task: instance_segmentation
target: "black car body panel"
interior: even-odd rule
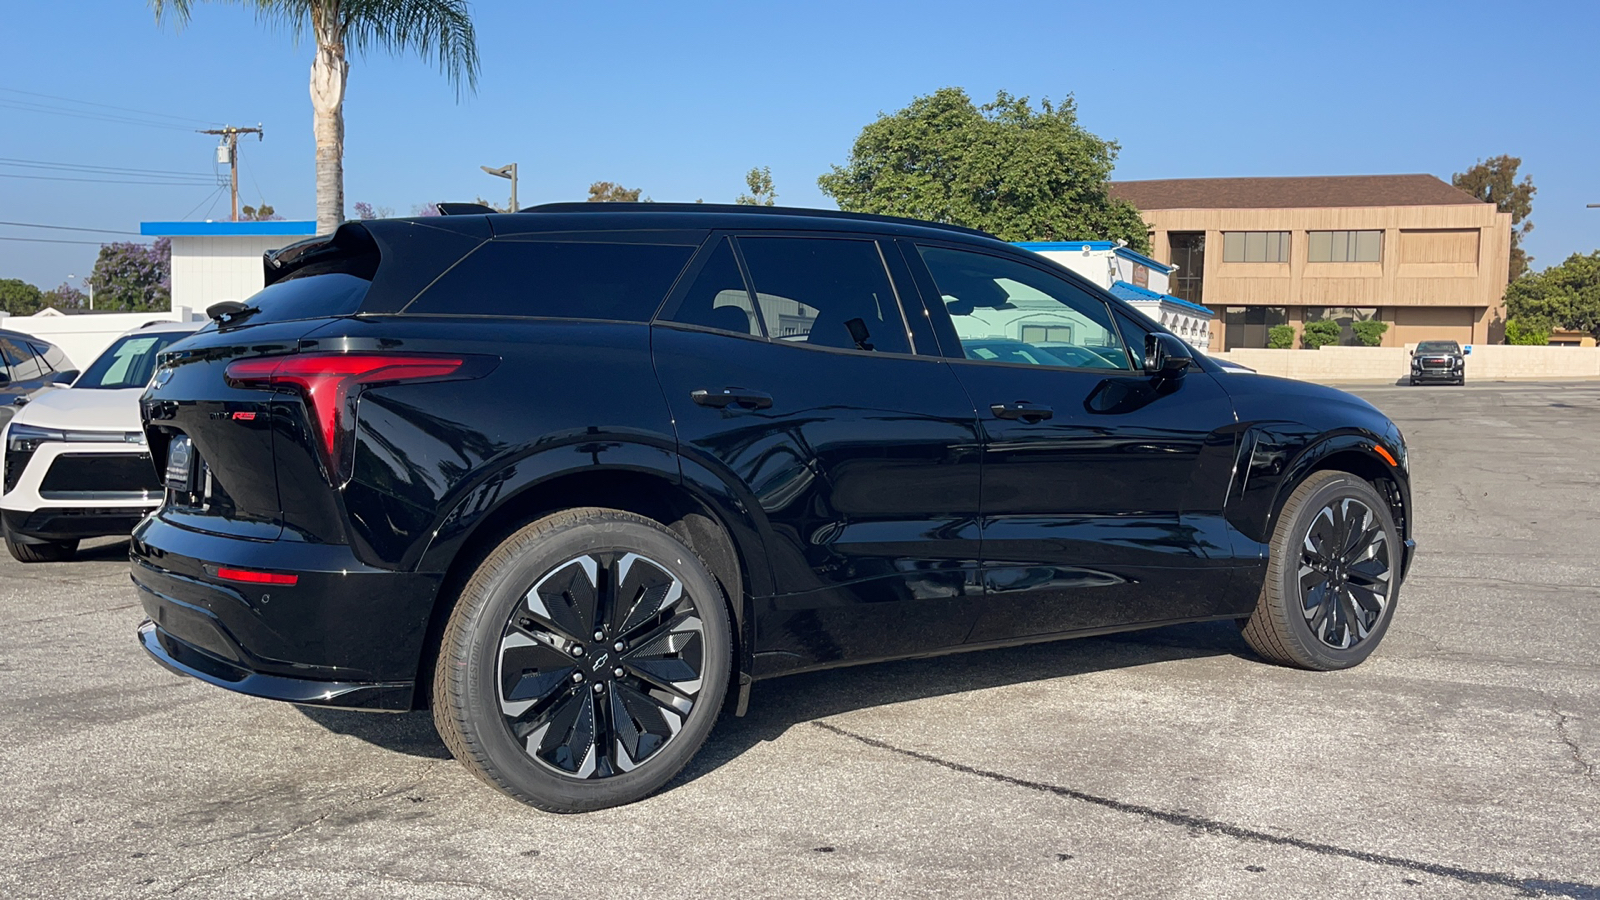
[[[431,657],[455,590],[485,552],[517,526],[570,506],[612,506],[652,516],[677,531],[717,576],[733,610],[739,682],[830,666],[1186,621],[1246,616],[1262,584],[1274,514],[1297,482],[1320,465],[1354,467],[1385,483],[1408,538],[1409,487],[1400,432],[1370,405],[1334,390],[1248,374],[1226,374],[1200,356],[1182,378],[1141,372],[1145,336],[1163,329],[1063,268],[979,233],[879,217],[622,205],[602,212],[561,207],[519,214],[363,222],[268,257],[268,287],[251,306],[173,347],[142,405],[158,472],[175,437],[189,437],[209,479],[195,492],[176,491],[133,534],[133,576],[151,621],[143,645],[166,666],[235,690],[303,703],[398,709],[424,704]],[[1051,368],[967,360],[919,248],[936,246],[1001,257],[1092,295],[1116,321],[1091,369]],[[285,360],[389,355],[448,361],[452,375],[357,385],[336,402],[237,375]],[[780,279],[824,279],[838,267],[780,261],[794,247],[855,260],[872,272],[875,308],[834,322],[762,293]],[[560,281],[560,261],[604,259],[614,252],[633,254],[589,285]],[[992,414],[992,404],[1048,405],[1053,418]],[[294,584],[239,583],[223,569],[289,578]],[[308,318],[307,298],[322,290],[334,314]],[[702,322],[686,312],[709,287],[715,295]],[[791,319],[816,338],[786,340]]]

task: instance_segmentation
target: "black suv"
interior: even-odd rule
[[[515,213],[358,222],[267,256],[267,288],[248,301],[212,309],[219,322],[168,349],[142,405],[149,445],[167,487],[165,504],[134,531],[131,569],[149,619],[139,630],[145,649],[169,668],[239,692],[299,703],[400,711],[427,707],[456,758],[496,789],[549,811],[583,811],[635,800],[662,786],[696,753],[723,707],[743,713],[754,681],[804,670],[1192,621],[1239,620],[1251,645],[1268,660],[1322,671],[1355,665],[1372,652],[1389,625],[1412,549],[1406,450],[1397,427],[1365,401],[1325,387],[1223,370],[1133,309],[1058,265],[975,231],[908,220],[796,209],[654,204],[557,204]]]
[[[1436,340],[1419,342],[1412,354],[1411,363],[1410,384],[1415,385],[1429,381],[1443,382],[1448,384],[1465,385],[1464,365],[1465,361],[1461,346],[1455,341]]]

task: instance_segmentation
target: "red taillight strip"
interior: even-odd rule
[[[216,571],[217,577],[227,580],[244,583],[289,586],[297,585],[298,576],[293,574],[287,574],[223,567],[219,567]]]

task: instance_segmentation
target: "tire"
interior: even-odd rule
[[[1364,661],[1381,641],[1391,621],[1398,596],[1401,541],[1387,504],[1370,483],[1347,472],[1327,471],[1315,473],[1295,489],[1282,509],[1272,538],[1267,575],[1255,609],[1242,630],[1244,638],[1259,655],[1275,663],[1319,671],[1349,668]]]
[[[5,544],[11,556],[18,561],[24,563],[55,562],[72,560],[79,547],[79,540],[60,541],[56,540],[34,539],[25,541],[17,537],[7,528],[4,535]]]
[[[1412,386],[1417,386],[1419,382],[1418,381],[1415,376],[1411,376],[1408,383]]]
[[[650,519],[619,511],[584,507],[551,515],[513,533],[483,561],[463,589],[443,635],[433,688],[433,715],[439,733],[454,756],[483,781],[515,799],[553,813],[597,810],[638,801],[662,787],[688,763],[707,737],[722,707],[731,675],[732,644],[727,607],[717,583],[703,562],[675,534]]]

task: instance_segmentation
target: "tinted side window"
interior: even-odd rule
[[[53,373],[55,370],[49,357],[48,350],[46,346],[30,343],[29,345],[37,359],[44,373],[49,374]]]
[[[761,316],[772,339],[828,347],[910,353],[906,329],[876,242],[865,240],[813,238],[741,237],[738,244],[749,270]]]
[[[670,320],[677,323],[693,325],[741,334],[762,336],[762,327],[728,240],[723,238],[695,279]]]
[[[1142,313],[1127,313],[1120,309],[1114,309],[1115,317],[1128,351],[1136,368],[1142,368],[1146,336],[1153,330],[1150,326],[1154,324],[1139,321],[1146,318]]]
[[[247,303],[260,311],[242,321],[251,325],[311,318],[349,316],[359,310],[371,284],[370,280],[344,273],[306,274],[300,272],[267,287],[250,297]]]
[[[586,318],[648,323],[693,253],[694,247],[642,244],[496,240],[483,245],[459,262],[402,311],[411,314]]]
[[[939,290],[967,359],[1057,367],[1127,369],[1131,367],[1106,303],[1067,281],[1017,261],[973,252],[919,245],[919,250]]]
[[[30,381],[44,377],[48,369],[26,343],[6,339],[0,342],[4,349],[4,354],[10,367],[10,376],[13,381]]]

